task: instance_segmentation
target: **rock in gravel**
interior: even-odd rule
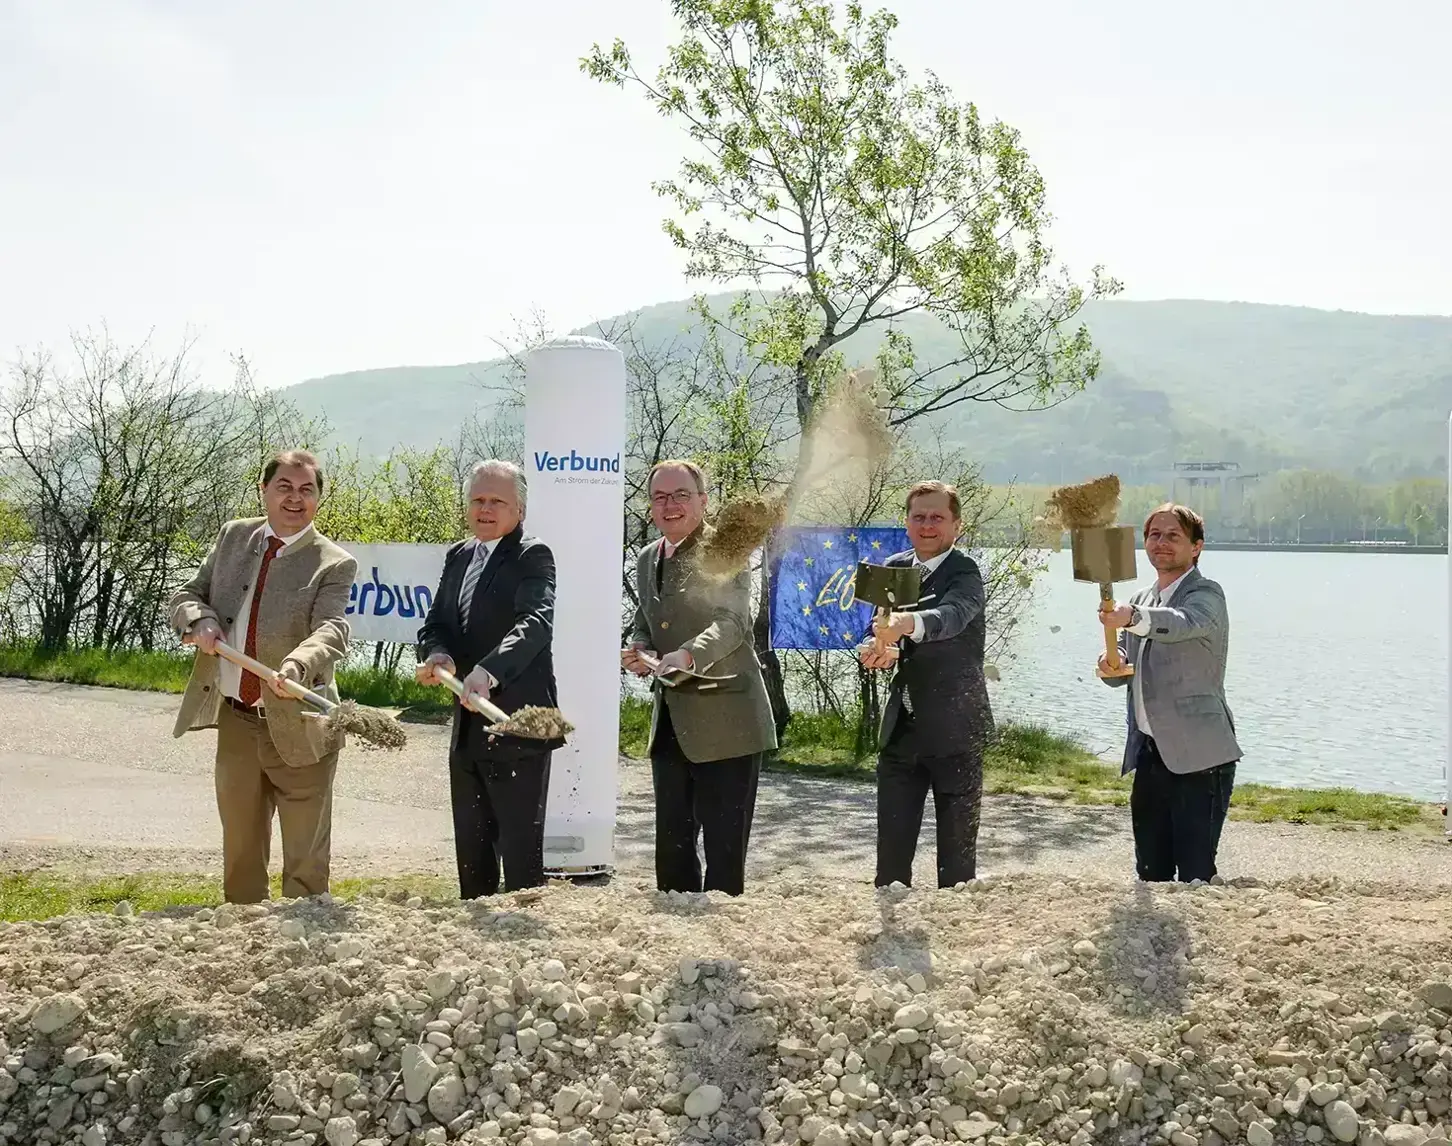
[[[360,1139],[360,1135],[354,1118],[337,1117],[328,1120],[324,1129],[324,1138],[329,1146],[356,1146]]]
[[[77,995],[71,994],[51,995],[43,1000],[35,1012],[31,1020],[31,1026],[40,1034],[51,1035],[69,1026],[85,1014],[87,1008],[83,999]]]
[[[1357,1139],[1359,1132],[1359,1122],[1357,1114],[1351,1105],[1343,1100],[1338,1099],[1327,1106],[1325,1112],[1326,1127],[1339,1142],[1351,1142]]]
[[[1275,1139],[1271,1131],[1262,1123],[1257,1121],[1249,1124],[1246,1128],[1245,1134],[1247,1143],[1251,1146],[1274,1146]]]
[[[424,1101],[440,1070],[419,1046],[412,1044],[403,1047],[402,1058],[403,1089],[406,1101],[411,1104],[418,1104]]]
[[[452,1073],[448,1073],[432,1085],[427,1094],[427,1104],[430,1114],[438,1121],[446,1124],[453,1121],[463,1110],[466,1097],[464,1083],[460,1077]]]
[[[721,1107],[725,1097],[721,1088],[712,1084],[703,1084],[691,1091],[684,1101],[684,1114],[693,1119],[699,1119],[715,1114]]]

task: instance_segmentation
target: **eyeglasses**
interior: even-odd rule
[[[651,497],[651,503],[656,506],[663,507],[670,504],[683,505],[688,504],[698,493],[690,490],[678,490],[668,493],[657,493]]]

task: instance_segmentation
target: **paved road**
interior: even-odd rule
[[[215,872],[219,862],[211,773],[214,733],[171,737],[177,697],[0,678],[0,870],[51,864],[115,871],[158,869]],[[400,754],[347,749],[339,772],[334,829],[335,870],[340,874],[424,872],[453,873],[443,727],[410,724],[410,743]],[[752,877],[776,873],[815,882],[871,879],[874,807],[871,786],[764,775],[752,837]],[[1381,833],[1231,822],[1227,827],[1221,866],[1225,874],[1267,877],[1334,874],[1374,882],[1452,883],[1452,849],[1440,841]],[[1127,875],[1132,852],[1125,809],[1075,807],[1015,798],[986,800],[980,842],[979,874],[1035,869]],[[650,871],[653,827],[648,768],[622,759],[616,849],[620,872],[642,877]],[[932,819],[925,827],[915,882],[932,885]]]

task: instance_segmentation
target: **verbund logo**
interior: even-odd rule
[[[595,456],[581,455],[573,449],[566,455],[535,451],[533,457],[537,472],[604,473],[620,473],[620,453],[610,456],[599,455]]]

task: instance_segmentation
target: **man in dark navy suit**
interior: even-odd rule
[[[983,668],[985,640],[985,587],[977,563],[953,546],[962,529],[960,501],[954,486],[927,480],[912,487],[905,500],[906,527],[913,549],[888,558],[888,566],[921,566],[923,580],[918,607],[877,619],[874,632],[896,648],[880,652],[870,640],[858,648],[864,666],[881,670],[897,665],[880,728],[877,792],[877,886],[910,882],[927,792],[935,796],[938,886],[949,887],[975,878],[984,748],[995,732]]]
[[[418,681],[438,684],[437,667],[462,677],[469,695],[480,695],[508,713],[525,706],[556,707],[557,697],[552,658],[553,609],[556,580],[554,558],[547,544],[522,532],[527,493],[523,471],[511,463],[492,459],[476,466],[469,484],[467,514],[475,536],[449,548],[435,597],[417,639]],[[564,740],[544,741],[487,734],[488,720],[459,704],[455,709],[449,760],[451,797],[461,898],[470,899],[499,892],[501,862],[505,891],[543,884],[543,842],[551,756]]]

